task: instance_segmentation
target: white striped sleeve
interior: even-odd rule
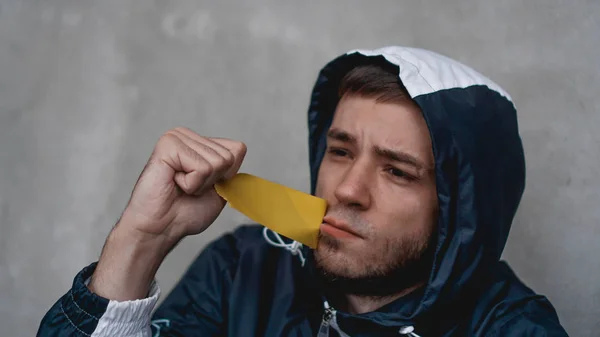
[[[151,337],[151,319],[152,311],[157,302],[160,295],[160,288],[155,280],[151,286],[148,298],[122,302],[110,300],[106,310],[99,320],[96,328],[92,334],[91,337]]]

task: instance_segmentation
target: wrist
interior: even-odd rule
[[[147,297],[150,286],[160,265],[168,253],[176,243],[161,236],[147,235],[118,224],[108,236],[96,269],[89,285],[89,289],[100,296],[113,300],[122,301],[138,299]]]

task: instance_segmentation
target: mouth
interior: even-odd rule
[[[344,222],[328,216],[325,216],[322,223],[320,227],[321,232],[333,237],[341,239],[345,239],[358,238],[362,239],[363,237],[359,234],[352,230],[350,226]]]

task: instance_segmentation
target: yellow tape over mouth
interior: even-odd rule
[[[327,205],[325,200],[285,186],[249,174],[241,173],[228,180],[215,185],[215,189],[220,196],[229,202],[231,206],[253,220],[284,236],[297,241],[314,249],[317,248],[319,229],[326,211]]]

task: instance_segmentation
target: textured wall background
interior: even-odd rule
[[[419,1],[323,1],[305,2],[266,0],[244,2],[185,0],[0,0],[0,330],[3,336],[25,337],[34,335],[41,317],[54,301],[69,288],[75,272],[97,258],[105,237],[124,206],[132,187],[159,135],[173,126],[185,125],[204,135],[232,137],[247,142],[249,151],[243,170],[308,191],[308,174],[305,115],[310,90],[319,68],[330,59],[350,49],[399,44],[431,49],[465,62],[495,80],[512,94],[519,112],[528,165],[528,186],[504,256],[530,286],[551,298],[568,332],[575,336],[597,336],[600,329],[600,179],[600,132],[600,71],[600,2],[587,0]],[[166,293],[205,243],[244,219],[229,209],[204,235],[186,239],[168,258],[157,276]]]

